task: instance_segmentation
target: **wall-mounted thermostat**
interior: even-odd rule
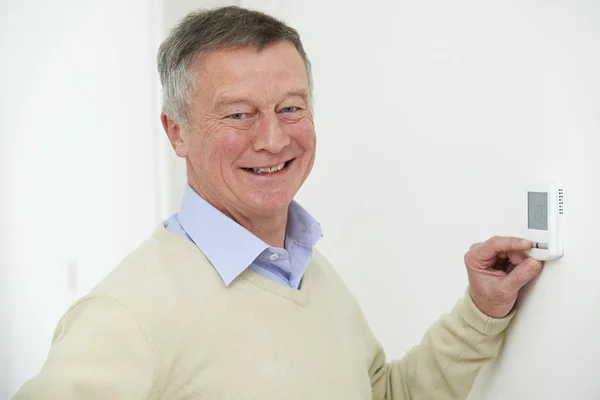
[[[564,251],[564,194],[562,184],[555,182],[539,182],[531,185],[527,187],[526,196],[526,228],[525,239],[533,241],[533,248],[526,253],[531,257],[541,261],[552,260],[561,257]]]

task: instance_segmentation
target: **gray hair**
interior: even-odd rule
[[[163,112],[184,128],[189,128],[191,123],[191,100],[197,88],[197,83],[191,70],[193,65],[203,56],[214,50],[238,47],[252,47],[260,50],[276,42],[287,41],[294,45],[304,62],[308,76],[309,86],[312,92],[311,66],[297,31],[279,20],[264,13],[235,6],[229,6],[208,10],[199,10],[190,13],[179,22],[160,46],[157,57],[158,69],[163,90]]]

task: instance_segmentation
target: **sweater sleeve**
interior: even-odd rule
[[[482,366],[497,355],[502,344],[505,330],[515,313],[514,309],[506,318],[496,319],[486,316],[476,307],[467,291],[465,295],[450,313],[441,317],[425,334],[420,344],[408,352],[402,359],[386,364],[384,350],[378,343],[370,371],[374,400],[460,400],[466,399]]]
[[[104,295],[97,295],[80,301],[65,314],[59,323],[54,336],[48,357],[39,374],[24,384],[13,400],[59,399],[64,400],[109,399],[126,399],[131,400],[156,398],[154,386],[157,362],[154,356],[152,343],[149,339],[141,322],[131,311],[116,301]]]

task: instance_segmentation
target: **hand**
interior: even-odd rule
[[[516,302],[519,290],[541,272],[543,263],[527,256],[524,252],[532,247],[532,242],[513,237],[493,237],[485,242],[474,244],[465,255],[465,264],[467,268],[471,298],[480,311],[491,317],[502,318],[509,314]]]

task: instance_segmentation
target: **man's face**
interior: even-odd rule
[[[266,216],[286,209],[309,174],[314,162],[316,141],[310,103],[308,77],[302,58],[292,44],[280,41],[259,51],[253,48],[224,49],[209,53],[195,69],[199,87],[193,98],[191,132],[182,132],[183,145],[177,154],[187,157],[189,183],[214,206],[231,215],[259,215]]]

